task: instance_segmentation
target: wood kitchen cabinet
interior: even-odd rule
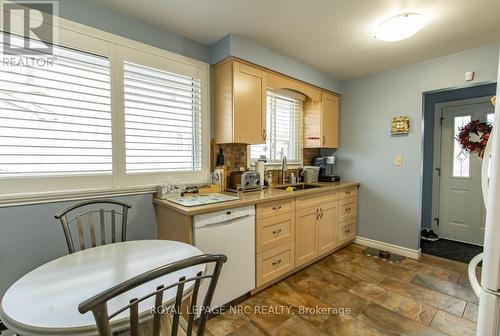
[[[323,255],[328,253],[334,250],[337,245],[338,225],[338,207],[337,202],[331,202],[327,203],[320,207],[319,212],[319,217],[317,221],[318,250],[318,255]]]
[[[297,267],[307,263],[313,260],[318,256],[317,231],[318,208],[308,208],[296,211],[295,242],[295,266]]]
[[[313,206],[300,210],[296,210],[295,257],[295,266],[297,267],[306,264],[320,256],[332,251],[337,247],[338,225],[337,227],[338,217],[338,195],[336,191],[333,193],[327,193],[311,196],[298,197],[296,201],[298,208],[300,204],[309,204]]]
[[[334,94],[322,92],[321,101],[317,102],[307,99],[304,105],[304,147],[309,148],[339,148],[339,124],[340,102],[340,97]]]
[[[224,143],[264,144],[266,141],[266,99],[267,90],[266,77],[266,72],[260,69],[238,61],[231,60],[218,64],[215,68],[215,143]]]

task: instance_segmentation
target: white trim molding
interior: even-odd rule
[[[355,242],[357,244],[369,247],[375,248],[404,256],[416,260],[420,259],[421,255],[421,249],[416,250],[400,246],[387,243],[366,238],[357,236]]]

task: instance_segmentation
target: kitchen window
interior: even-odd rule
[[[268,90],[267,95],[267,105],[266,121],[267,139],[266,144],[256,145],[249,145],[249,152],[250,160],[253,164],[259,159],[265,156],[268,164],[281,164],[283,157],[286,156],[288,164],[302,164],[302,151],[303,145],[302,140],[303,136],[302,132],[302,117],[304,96],[294,92],[286,90]]]
[[[110,195],[154,190],[154,186],[169,179],[184,183],[207,183],[209,164],[208,64],[200,62],[80,25],[76,27],[70,22],[61,19],[62,26],[67,23],[71,29],[60,28],[59,41],[54,47],[53,64],[21,66],[0,63],[0,203],[30,202],[39,200],[98,195]],[[23,37],[10,33],[12,39],[22,41]],[[7,32],[0,32],[2,44]]]

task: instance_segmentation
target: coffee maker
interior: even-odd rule
[[[319,182],[332,182],[339,181],[341,177],[336,174],[336,162],[337,158],[334,156],[326,156],[324,157],[316,157],[314,160],[314,165],[320,167],[319,176]]]

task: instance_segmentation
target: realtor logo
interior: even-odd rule
[[[1,29],[3,30],[2,37],[2,51],[4,55],[9,55],[22,56],[31,55],[44,56],[53,54],[53,44],[57,42],[54,25],[54,18],[57,18],[58,1],[17,1],[13,3],[2,1]]]

